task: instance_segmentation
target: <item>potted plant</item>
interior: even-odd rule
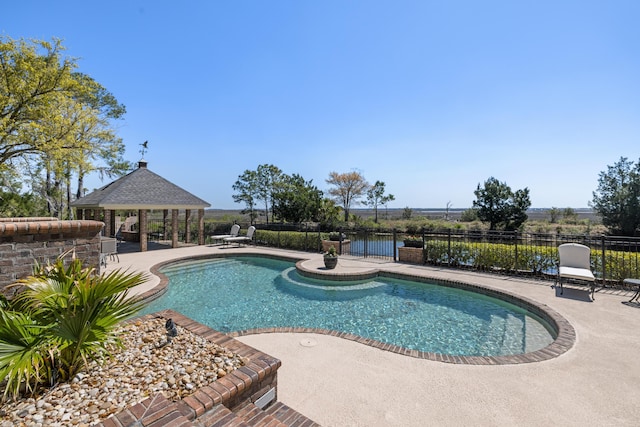
[[[408,236],[403,240],[405,248],[406,247],[417,248],[423,248],[423,241],[421,237],[412,236]]]
[[[346,238],[346,234],[339,232],[330,232],[329,235],[329,240],[332,241],[338,241],[345,240]]]
[[[329,269],[333,269],[336,267],[338,260],[338,255],[336,250],[334,246],[330,246],[327,251],[324,255],[324,263],[326,268]]]

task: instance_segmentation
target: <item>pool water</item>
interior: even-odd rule
[[[384,277],[360,282],[329,282],[310,279],[299,275],[292,262],[260,257],[237,257],[188,262],[169,266],[160,270],[169,278],[168,291],[160,298],[151,302],[144,314],[170,308],[223,333],[258,328],[287,327],[318,328],[340,331],[411,349],[442,354],[474,356],[493,356],[523,354],[546,347],[555,339],[552,330],[543,320],[512,304],[477,293],[443,286]]]

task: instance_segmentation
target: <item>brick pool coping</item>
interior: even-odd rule
[[[311,333],[327,335],[353,341],[379,349],[411,357],[453,364],[486,365],[507,365],[540,362],[558,357],[572,348],[576,340],[575,329],[564,317],[548,306],[510,292],[491,288],[469,281],[449,280],[422,275],[391,272],[373,268],[358,272],[345,273],[338,270],[325,270],[319,271],[305,266],[305,259],[293,256],[265,254],[248,254],[234,253],[232,254],[210,254],[172,259],[152,266],[150,272],[160,278],[160,283],[150,290],[139,296],[143,299],[152,300],[159,297],[166,292],[168,285],[168,278],[159,271],[162,267],[187,261],[201,260],[230,257],[255,256],[296,262],[296,268],[300,274],[308,277],[344,281],[369,279],[381,276],[436,284],[479,293],[502,300],[527,310],[548,323],[557,335],[553,342],[544,348],[531,352],[516,355],[496,356],[462,356],[420,351],[378,341],[353,334],[329,329],[294,327],[260,328],[229,332],[226,336],[235,337],[257,334],[278,333]]]

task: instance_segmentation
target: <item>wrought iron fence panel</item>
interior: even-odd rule
[[[395,237],[395,232],[380,232],[375,230],[363,229],[343,232],[346,237],[345,242],[349,241],[343,245],[343,253],[356,257],[373,258],[391,260],[396,260],[396,256],[398,243]]]

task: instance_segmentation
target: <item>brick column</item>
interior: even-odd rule
[[[190,227],[191,209],[186,209],[185,212],[185,243],[190,243],[191,240],[190,235]]]
[[[163,240],[168,240],[167,229],[168,231],[169,226],[168,219],[169,211],[168,209],[164,209],[163,212]]]
[[[178,247],[178,218],[179,210],[177,209],[172,209],[172,247],[174,248]]]
[[[113,235],[114,221],[113,217],[114,211],[110,210],[105,210],[104,213],[104,221],[105,225],[104,230],[104,236],[107,237],[112,237]]]
[[[116,212],[115,210],[111,210],[107,212],[109,212],[110,218],[109,222],[110,230],[111,230],[109,236],[114,237],[117,232],[116,225]],[[105,218],[105,224],[106,222],[106,217]],[[106,211],[105,210],[105,214],[106,216]]]
[[[204,228],[204,214],[205,210],[203,209],[198,209],[198,244],[200,245],[204,245],[205,243]]]
[[[140,252],[147,252],[147,210],[139,210],[138,213],[139,228]]]

